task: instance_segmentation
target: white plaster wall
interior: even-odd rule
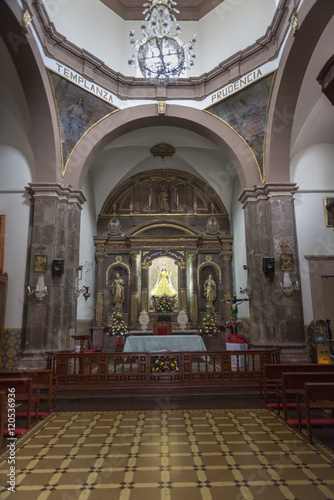
[[[232,261],[233,265],[233,274],[234,290],[238,299],[248,298],[246,294],[240,294],[240,287],[244,288],[247,283],[247,271],[243,269],[243,265],[247,265],[245,226],[244,212],[241,203],[237,200],[241,193],[241,185],[238,177],[235,177],[233,186],[232,207],[232,211],[230,215],[231,225],[231,232],[233,235],[233,257]],[[238,318],[249,318],[249,302],[245,302],[238,306]]]
[[[267,28],[271,23],[276,9],[275,0],[226,0],[203,18],[199,23],[198,38],[198,52],[200,63],[199,67],[196,67],[196,74],[201,74],[207,72],[232,55],[246,48],[251,45],[258,39],[265,35]]]
[[[25,279],[30,206],[29,197],[23,187],[32,181],[29,165],[22,152],[9,146],[0,145],[0,214],[6,216],[5,227],[4,262],[4,270],[8,275],[7,303],[5,321],[5,328],[19,329],[22,328],[23,311],[24,301],[26,300],[25,291]]]
[[[79,260],[79,265],[83,265],[82,275],[82,279],[79,283],[79,287],[88,286],[91,297],[85,300],[81,293],[77,302],[77,319],[93,319],[94,315],[94,296],[95,274],[95,249],[93,237],[96,235],[96,216],[94,194],[89,175],[85,181],[83,191],[87,201],[84,204],[81,213],[80,241]]]
[[[304,323],[309,324],[312,319],[312,305],[308,263],[304,255],[334,255],[334,229],[326,227],[324,197],[334,197],[334,171],[333,167],[334,159],[334,144],[318,144],[303,150],[293,157],[291,161],[291,181],[296,183],[300,188],[295,197],[295,208],[299,258],[300,262],[302,297],[303,301]]]
[[[272,20],[276,7],[276,0],[225,0],[222,4],[205,16],[198,22],[190,21],[186,22],[180,21],[182,31],[180,36],[181,42],[189,42],[192,38],[193,34],[197,34],[196,53],[197,57],[195,67],[184,76],[198,76],[212,69],[228,57],[252,44],[257,39],[264,35]],[[118,71],[125,75],[136,76],[136,72],[129,67],[127,61],[132,55],[132,48],[129,42],[129,33],[131,29],[135,30],[136,39],[142,40],[140,26],[143,21],[125,21],[98,0],[44,0],[45,7],[58,32],[65,36],[71,42],[93,54],[100,59],[113,70]],[[180,11],[183,6],[178,5]]]
[[[32,143],[30,118],[27,105],[21,84],[12,61],[3,42],[0,37],[0,57],[2,68],[0,83],[0,215],[6,215],[5,234],[4,270],[8,275],[8,284],[7,303],[5,321],[5,328],[22,329],[23,309],[24,301],[26,300],[24,287],[25,281],[30,205],[29,197],[24,189],[33,179],[35,171],[35,164],[31,144]]]

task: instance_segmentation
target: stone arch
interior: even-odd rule
[[[302,4],[298,13],[298,20],[299,28],[295,37],[289,36],[285,45],[277,72],[268,115],[265,158],[266,172],[266,182],[290,182],[290,150],[291,134],[296,106],[305,73],[315,48],[326,26],[334,15],[334,2],[328,2],[324,0],[312,0]],[[321,91],[319,85],[319,96]]]
[[[30,113],[32,129],[33,145],[34,156],[36,165],[36,182],[61,182],[61,173],[60,169],[61,161],[60,143],[57,117],[52,94],[45,67],[33,34],[23,34],[21,25],[23,13],[18,4],[8,6],[14,3],[6,0],[0,3],[0,34],[7,48],[20,79]]]
[[[202,111],[188,107],[167,103],[166,116],[159,116],[157,104],[150,104],[138,106],[119,111],[103,120],[90,130],[80,142],[72,154],[68,164],[64,179],[66,183],[81,189],[91,163],[96,155],[109,143],[124,134],[140,128],[155,126],[173,126],[187,129],[197,133],[211,141],[221,149],[233,164],[239,177],[242,188],[255,185],[261,182],[256,162],[247,144],[226,124],[217,118]]]

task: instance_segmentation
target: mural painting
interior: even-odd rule
[[[50,80],[53,88],[58,115],[61,134],[63,167],[63,174],[66,167],[66,163],[75,146],[84,134],[94,125],[117,109],[116,107],[93,95],[55,73],[49,71]]]
[[[264,180],[264,167],[263,163],[264,151],[264,143],[266,119],[271,89],[275,73],[271,73],[253,84],[246,87],[240,91],[221,101],[208,108],[207,111],[220,118],[232,127],[247,143],[251,149],[257,161],[262,180]]]

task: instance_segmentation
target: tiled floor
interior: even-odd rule
[[[334,499],[334,453],[316,443],[309,445],[272,412],[264,408],[241,408],[246,401],[239,398],[228,402],[217,401],[216,406],[223,403],[233,408],[200,407],[209,401],[204,399],[201,404],[195,401],[165,401],[161,399],[153,401],[106,401],[98,406],[115,406],[111,411],[97,407],[97,402],[89,404],[99,411],[85,411],[83,402],[63,402],[61,412],[53,414],[34,428],[21,442],[16,451],[16,497],[25,500],[105,500],[231,500],[323,500]],[[0,499],[11,498],[6,486],[7,458],[0,464]],[[76,405],[81,405],[81,411],[77,411]],[[72,411],[63,411],[70,406]]]

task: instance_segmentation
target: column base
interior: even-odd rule
[[[22,357],[16,362],[15,366],[15,370],[36,370],[38,369],[43,370],[47,368],[47,359],[45,350],[32,350],[30,351],[26,351],[22,352]]]

